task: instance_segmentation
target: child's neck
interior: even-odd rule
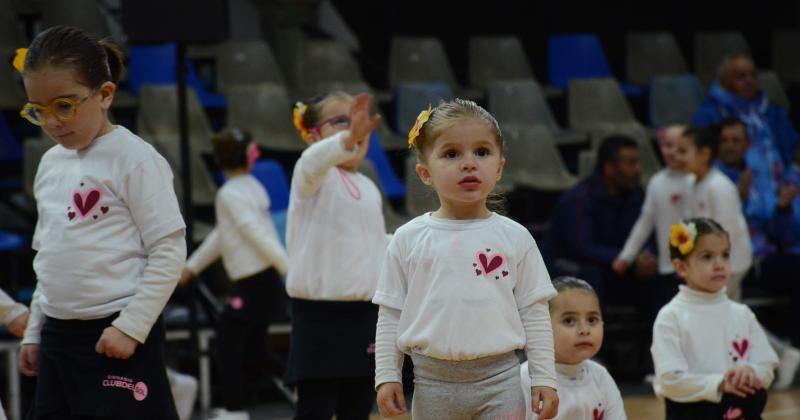
[[[694,172],[696,178],[696,182],[699,182],[703,180],[708,174],[711,170],[711,166],[706,166],[702,168],[701,168]]]
[[[223,170],[224,176],[225,174],[225,178],[229,180],[240,176],[246,175],[250,173],[250,170],[247,168],[236,168],[238,169],[233,169]]]
[[[434,212],[433,216],[441,219],[458,220],[462,220],[485,219],[490,217],[492,213],[486,206],[485,202],[480,205],[472,205],[458,206],[451,203],[442,203],[439,209]]]

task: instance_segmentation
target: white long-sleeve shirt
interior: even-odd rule
[[[229,180],[219,189],[215,201],[215,208],[217,225],[187,261],[187,268],[196,275],[221,256],[228,276],[234,282],[273,267],[282,275],[286,275],[288,267],[288,257],[281,243],[269,213],[270,202],[266,191],[259,181],[251,174],[234,177]]]
[[[731,272],[737,274],[746,272],[752,266],[753,250],[746,219],[743,214],[738,188],[730,179],[716,168],[712,168],[704,178],[694,185],[690,207],[691,217],[708,217],[714,219],[728,232],[731,244]]]
[[[765,333],[752,312],[747,306],[730,300],[727,296],[724,288],[716,293],[706,293],[681,285],[678,294],[660,310],[655,323],[651,350],[655,366],[654,388],[656,395],[677,402],[720,401],[722,396],[719,387],[727,371],[742,364],[749,365],[766,388],[771,384],[779,360],[767,340]]]
[[[535,385],[556,388],[554,372],[553,340],[547,302],[555,293],[550,278],[534,240],[525,228],[508,218],[495,214],[486,219],[472,220],[447,220],[435,218],[430,213],[419,216],[398,229],[391,242],[373,302],[381,306],[376,344],[376,383],[397,381],[400,374],[396,367],[399,353],[416,353],[436,359],[458,361],[475,359],[525,349]],[[383,307],[400,311],[399,319],[393,324],[391,319],[380,319],[393,313]],[[381,340],[385,332],[389,335],[387,340]]]
[[[586,360],[575,365],[556,364],[559,403],[558,414],[553,420],[623,420],[627,419],[621,394],[614,380],[605,367],[591,360]],[[530,420],[534,419],[531,407],[531,384],[527,364],[523,363],[520,367],[521,383],[526,402],[527,412],[526,418]]]
[[[348,151],[343,145],[350,131],[344,131],[313,144],[306,149],[296,163],[293,173],[287,222],[287,249],[289,257],[289,269],[286,286],[289,297],[311,300],[369,301],[373,296],[388,242],[383,218],[380,191],[368,177],[356,172],[350,172],[336,167],[357,155],[357,148]]]
[[[120,313],[112,324],[129,336],[143,343],[175,287],[186,258],[185,227],[174,191],[172,173],[165,159],[150,145],[123,127],[117,126],[110,132],[94,140],[90,146],[80,151],[66,149],[58,145],[47,151],[42,158],[34,183],[34,192],[37,203],[38,219],[32,243],[33,248],[38,251],[33,263],[38,281],[31,306],[32,315],[22,343],[38,343],[43,314],[58,319],[94,319]]]
[[[655,229],[658,253],[658,265],[660,274],[672,274],[674,270],[669,251],[669,234],[671,225],[689,216],[689,204],[692,192],[693,176],[666,168],[656,173],[649,181],[640,215],[631,231],[621,252],[617,257],[630,263],[634,261],[653,230]]]

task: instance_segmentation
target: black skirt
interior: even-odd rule
[[[230,295],[227,299],[223,312],[223,317],[255,323],[268,324],[282,321],[287,318],[287,305],[288,297],[280,274],[273,267],[261,272],[234,282]]]
[[[47,317],[42,328],[39,356],[39,370],[32,418],[67,418],[78,416],[87,416],[120,419],[177,420],[178,418],[166,374],[164,351],[165,332],[161,317],[154,325],[145,343],[138,345],[132,357],[126,360],[115,359],[96,353],[95,346],[103,331],[116,318],[116,314],[109,317],[95,320],[63,320]]]
[[[311,379],[348,378],[355,377],[373,377],[375,373],[375,338],[378,310],[378,306],[370,302],[316,301],[291,298],[290,303],[290,310],[292,318],[292,331],[288,365],[285,380],[287,384],[293,385],[300,381]]]

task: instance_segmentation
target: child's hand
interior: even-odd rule
[[[612,269],[617,275],[621,276],[625,274],[629,267],[629,263],[623,259],[617,258],[613,261],[612,265]]]
[[[760,389],[764,387],[760,380],[756,377],[755,373],[750,366],[745,365],[741,365],[726,372],[723,383],[721,385],[721,391],[733,394],[743,398],[756,393]]]
[[[30,311],[26,311],[15,318],[10,322],[7,325],[8,330],[16,337],[23,337],[28,322]]]
[[[21,346],[19,357],[19,365],[21,373],[27,376],[38,376],[38,366],[39,344],[25,344]]]
[[[534,386],[532,389],[532,396],[531,400],[533,412],[539,415],[539,419],[545,420],[554,418],[558,413],[558,407],[559,401],[556,390],[549,387],[539,386]]]
[[[380,385],[377,391],[377,401],[380,415],[385,418],[392,418],[403,414],[406,412],[406,408],[402,384],[395,382],[388,382]]]
[[[103,333],[97,343],[95,349],[97,353],[103,354],[110,358],[127,359],[132,356],[138,344],[138,342],[115,327],[111,326],[104,329]]]
[[[350,110],[350,117],[351,121],[350,128],[350,137],[345,140],[345,145],[346,149],[351,150],[357,145],[366,140],[371,131],[378,126],[381,120],[379,115],[370,116],[370,112],[371,104],[373,99],[372,95],[366,94],[360,94],[355,97],[355,100]]]
[[[191,271],[186,268],[184,268],[182,272],[179,280],[178,285],[183,287],[184,286],[188,285],[191,281],[193,277],[193,275]]]

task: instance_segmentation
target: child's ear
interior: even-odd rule
[[[672,260],[673,266],[675,269],[676,273],[680,278],[685,279],[687,270],[686,262],[678,258],[676,258]]]
[[[421,181],[426,185],[430,186],[432,185],[432,181],[429,170],[426,165],[422,163],[418,163],[415,167],[415,170]]]
[[[499,164],[497,176],[497,181],[500,181],[502,177],[504,169],[505,163],[506,165],[506,160],[505,158],[501,158]]]
[[[100,93],[101,99],[101,105],[106,109],[110,108],[112,102],[116,91],[116,85],[112,82],[106,80],[98,89],[98,93]]]

